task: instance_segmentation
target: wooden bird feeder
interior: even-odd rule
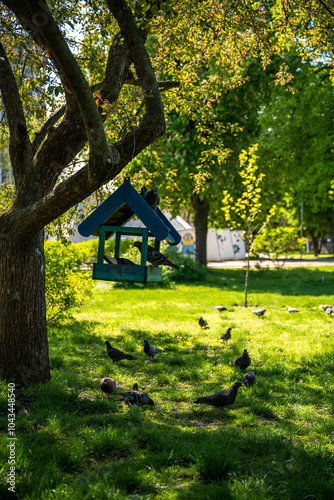
[[[172,245],[177,245],[182,238],[158,207],[154,210],[134,188],[130,182],[130,178],[126,177],[122,185],[82,222],[78,227],[79,233],[85,237],[92,235],[99,236],[97,263],[93,263],[93,279],[100,280],[124,282],[136,282],[145,283],[161,281],[161,267],[146,266],[148,238],[152,236],[155,240],[154,247],[159,250],[161,241],[165,240]],[[138,236],[142,241],[140,265],[116,265],[109,263],[105,263],[105,241],[115,234],[115,245],[114,260],[120,257],[120,245],[122,235],[129,236]],[[143,222],[145,228],[123,227],[127,222],[136,216]]]

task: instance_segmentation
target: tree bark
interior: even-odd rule
[[[194,211],[194,218],[196,241],[196,250],[195,257],[197,262],[201,265],[207,266],[207,246],[208,216],[210,206],[209,205],[209,200],[204,196],[202,200],[197,193],[193,194],[191,199]]]
[[[1,375],[8,379],[14,380],[19,384],[25,385],[34,381],[48,381],[50,377],[45,302],[45,281],[44,240],[44,230],[22,242],[16,239],[10,238],[0,241],[0,302],[1,306],[0,321],[0,365]]]

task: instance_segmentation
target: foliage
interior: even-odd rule
[[[296,228],[285,226],[266,226],[260,234],[254,239],[253,254],[255,256],[259,256],[259,254],[263,254],[274,263],[276,268],[282,268],[284,264],[289,252],[297,251],[300,247],[306,243],[306,238],[298,238],[296,235]]]
[[[10,208],[13,202],[15,195],[15,187],[14,185],[5,183],[1,186],[0,187],[0,214],[3,213],[7,212]]]
[[[333,459],[333,336],[332,321],[317,305],[328,302],[332,296],[333,266],[261,271],[251,270],[252,288],[250,303],[253,307],[267,307],[266,315],[260,319],[242,307],[244,272],[240,270],[210,270],[207,284],[179,285],[169,289],[115,289],[112,284],[101,283],[94,289],[92,300],[75,313],[75,321],[49,328],[50,359],[53,379],[47,384],[35,383],[28,388],[16,388],[16,495],[27,500],[94,499],[127,500],[131,498],[150,500],[190,499],[275,500],[313,497],[319,500],[328,500],[334,496]],[[240,389],[235,403],[221,414],[218,409],[192,403],[199,397],[218,392],[243,376],[242,372],[229,364],[245,347],[250,354],[257,381],[253,387]],[[7,384],[0,380],[0,456],[5,465],[8,459]],[[155,407],[131,408],[119,401],[120,393],[132,387],[135,382],[154,399]],[[108,338],[115,346],[135,356],[137,360],[120,362],[117,368],[107,356],[104,342]],[[106,376],[114,377],[121,387],[107,399],[100,389],[99,380]],[[149,363],[143,350],[143,338],[164,351]],[[218,337],[228,326],[232,326],[232,338],[224,348]],[[5,499],[8,467],[0,470],[0,492]],[[203,332],[197,324],[201,314],[211,327]],[[212,308],[216,304],[226,305],[227,311],[221,314]],[[292,305],[300,309],[301,313],[289,314],[285,308]],[[318,283],[322,276],[326,277],[326,283]]]
[[[207,275],[207,270],[206,266],[201,266],[198,262],[193,260],[191,257],[180,254],[173,252],[169,252],[169,258],[175,263],[179,266],[179,270],[170,269],[168,275],[169,281],[177,283],[194,283],[199,282],[204,283],[206,279]]]
[[[62,321],[65,319],[73,318],[73,308],[80,306],[91,297],[93,288],[93,282],[87,275],[78,269],[82,261],[78,258],[74,249],[74,245],[64,245],[60,242],[48,241],[45,244],[46,276],[46,292],[47,318],[50,323]]]

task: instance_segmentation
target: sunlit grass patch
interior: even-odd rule
[[[319,269],[251,271],[248,309],[243,308],[244,271],[210,271],[205,285],[175,285],[169,288],[115,287],[111,284],[98,283],[91,301],[78,312],[74,321],[49,329],[50,358],[52,379],[48,384],[36,384],[18,392],[16,423],[18,436],[17,473],[17,489],[22,499],[153,499],[268,499],[333,498],[334,410],[333,382],[334,364],[334,320],[318,309],[319,304],[332,301],[331,272],[326,266],[326,290],[319,282]],[[196,398],[222,391],[244,376],[244,372],[230,364],[246,347],[251,358],[251,368],[255,370],[256,381],[253,387],[240,389],[234,404],[221,410],[214,407],[194,404]],[[155,401],[155,407],[129,407],[120,400],[120,393],[130,389],[135,382]],[[116,347],[134,356],[135,360],[113,364],[106,351],[106,338]],[[106,376],[114,378],[120,384],[109,398],[100,390],[99,380]],[[3,438],[0,442],[0,458],[7,463],[6,418],[0,417]],[[163,350],[151,362],[143,351],[144,339]],[[0,411],[7,411],[6,384],[1,382]],[[219,337],[230,325],[232,338],[224,345]],[[254,316],[250,311],[260,306],[268,309],[263,317]],[[209,328],[202,331],[198,324],[199,315],[207,320]],[[214,305],[225,305],[228,310],[221,313],[214,309]],[[287,313],[287,306],[300,308],[300,313]],[[5,481],[5,467],[0,474]]]

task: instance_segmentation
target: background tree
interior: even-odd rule
[[[239,198],[235,198],[226,190],[223,191],[222,208],[227,222],[231,227],[231,229],[239,227],[244,228],[243,234],[246,246],[246,264],[245,287],[245,295],[244,306],[247,307],[248,284],[249,272],[249,263],[256,237],[259,236],[275,212],[276,206],[272,206],[267,215],[263,215],[263,207],[261,202],[262,182],[264,174],[258,173],[258,167],[256,163],[256,158],[257,144],[249,148],[248,152],[244,150],[240,154],[240,176],[242,180],[243,189]]]

